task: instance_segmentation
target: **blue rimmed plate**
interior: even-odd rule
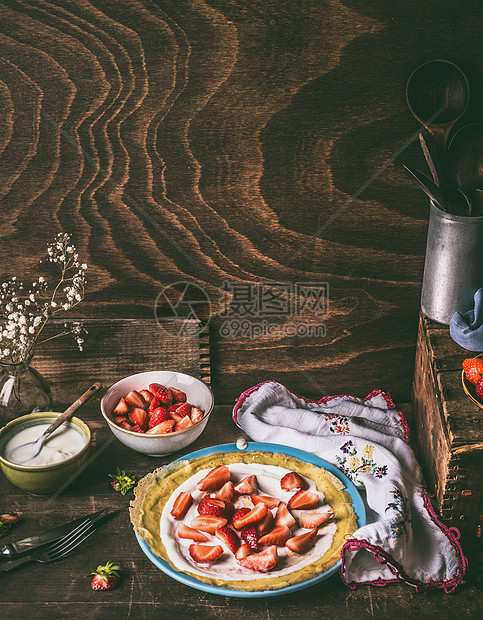
[[[323,573],[314,578],[276,590],[250,591],[241,591],[209,585],[193,577],[172,568],[169,564],[153,553],[148,544],[137,535],[135,536],[141,548],[148,558],[161,570],[166,574],[179,582],[201,591],[221,595],[240,598],[253,598],[274,596],[291,593],[312,586],[327,578],[339,570],[341,561]],[[344,485],[352,500],[353,507],[356,514],[358,527],[362,527],[366,522],[366,512],[362,498],[354,485],[338,468],[324,460],[312,454],[291,447],[275,444],[250,442],[244,451],[261,451],[287,455],[308,463],[324,468],[338,478]],[[207,456],[219,452],[234,452],[239,451],[235,443],[229,443],[206,448],[191,453],[176,460],[189,460]]]

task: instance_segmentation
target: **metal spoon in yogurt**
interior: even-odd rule
[[[100,382],[96,382],[84,393],[50,425],[36,441],[29,442],[16,447],[12,451],[9,455],[9,460],[17,464],[24,464],[31,460],[39,454],[45,442],[51,434],[73,415],[77,410],[99,390],[102,386]],[[16,452],[20,456],[21,460],[15,457]]]

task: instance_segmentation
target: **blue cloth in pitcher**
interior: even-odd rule
[[[456,312],[451,319],[450,324],[450,334],[454,341],[467,350],[475,352],[483,352],[483,288],[479,288],[474,295],[474,308],[464,314]]]

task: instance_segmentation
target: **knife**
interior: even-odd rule
[[[6,561],[10,560],[15,556],[42,546],[47,543],[52,542],[67,535],[79,526],[85,522],[95,523],[104,513],[104,509],[86,516],[80,517],[68,523],[48,530],[40,534],[26,538],[14,543],[10,543],[4,546],[0,551],[0,561]]]

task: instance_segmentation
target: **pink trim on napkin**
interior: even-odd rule
[[[454,549],[457,557],[459,569],[457,574],[453,579],[446,581],[437,581],[421,582],[406,575],[402,567],[383,549],[363,539],[350,538],[341,551],[341,577],[344,584],[351,588],[363,585],[385,586],[389,584],[405,582],[415,587],[419,591],[430,587],[441,588],[447,593],[452,592],[462,580],[468,566],[468,562],[459,543],[460,533],[458,529],[454,527],[450,528],[441,522],[435,512],[431,503],[430,495],[423,486],[421,493],[424,507],[433,522],[445,535]],[[349,550],[355,550],[365,548],[373,553],[376,560],[380,563],[386,564],[395,579],[380,579],[372,581],[364,581],[347,583],[344,579],[343,574],[345,563],[344,551]],[[244,391],[236,401],[232,416],[234,421],[238,426],[237,417],[238,412],[246,399],[266,383],[277,383],[285,388],[290,393],[308,403],[323,404],[337,398],[350,398],[365,402],[379,395],[383,397],[389,409],[397,411],[406,443],[410,445],[410,435],[408,423],[403,413],[397,409],[390,396],[381,390],[375,390],[362,399],[347,394],[326,396],[318,400],[308,398],[298,394],[275,380],[266,380]]]

